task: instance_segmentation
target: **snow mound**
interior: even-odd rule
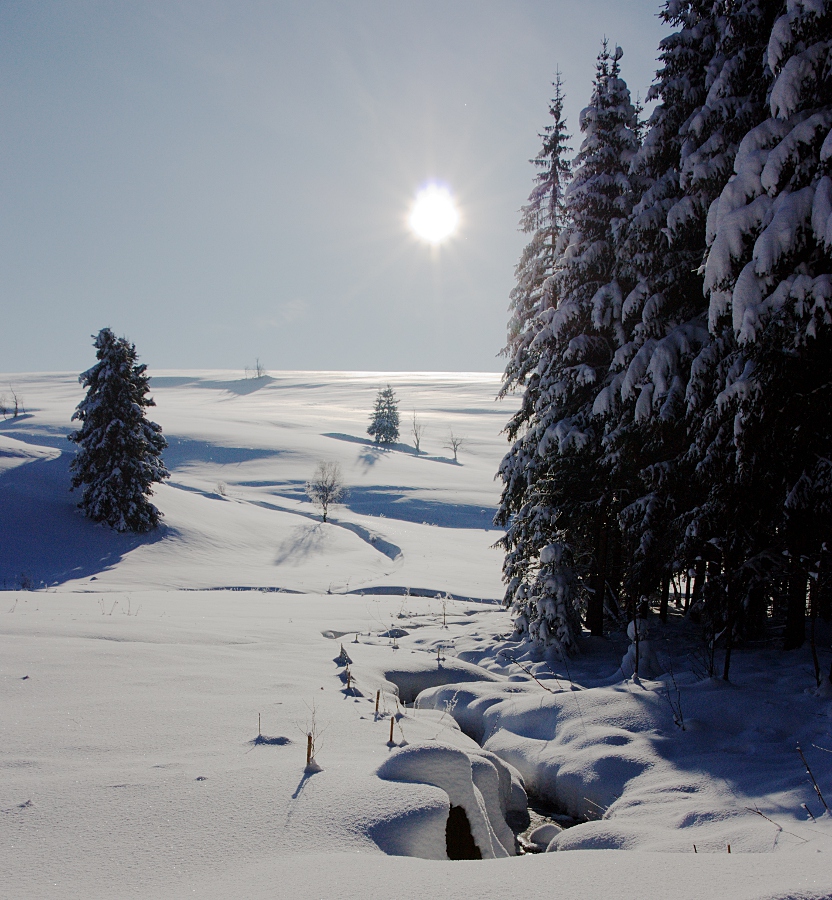
[[[473,756],[453,746],[437,742],[415,744],[399,749],[378,768],[377,775],[385,780],[421,783],[438,787],[448,795],[449,807],[461,807],[466,815],[474,841],[484,859],[504,858],[514,853],[514,836],[505,821],[504,811],[510,799],[511,775],[499,759],[491,755]],[[437,855],[437,849],[444,840],[445,821],[441,822],[443,833],[435,833],[440,822],[431,808],[424,813],[433,828],[427,828],[421,816],[410,815],[414,838],[412,844],[404,847],[404,855],[423,856],[427,858],[446,858],[446,853]]]
[[[797,847],[821,834],[832,838],[826,816],[819,818],[811,834],[803,828],[807,818],[791,791],[810,798],[801,785],[801,767],[793,746],[805,727],[814,735],[824,731],[813,694],[774,701],[769,687],[757,680],[741,687],[712,679],[677,686],[669,677],[653,681],[642,678],[587,689],[543,690],[540,685],[510,683],[440,687],[426,691],[417,698],[420,708],[444,709],[455,717],[463,730],[518,771],[531,795],[583,822],[552,837],[547,849],[618,849],[684,852],[725,852],[729,844],[735,851],[758,852]]]

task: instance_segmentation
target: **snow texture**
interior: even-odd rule
[[[0,809],[4,895],[30,898],[201,897],[424,897],[429,891],[450,898],[532,896],[546,883],[571,896],[652,898],[726,896],[743,900],[830,895],[832,831],[793,748],[799,740],[827,797],[832,791],[829,762],[831,700],[808,691],[808,650],[776,664],[762,651],[739,652],[732,685],[700,679],[685,666],[673,630],[650,629],[661,669],[673,651],[684,730],[673,720],[676,689],[670,677],[621,680],[626,635],[589,646],[567,664],[541,658],[531,642],[516,639],[510,616],[499,604],[500,556],[479,511],[496,501],[492,473],[502,452],[499,417],[492,412],[497,376],[402,375],[390,380],[401,396],[414,396],[438,435],[462,417],[472,443],[463,467],[426,453],[377,449],[362,436],[378,375],[284,373],[255,386],[222,372],[168,372],[153,378],[157,412],[167,434],[170,481],[157,492],[165,523],[157,536],[118,535],[79,516],[67,494],[69,421],[80,395],[74,375],[6,375],[35,411],[0,428],[0,489],[7,512],[0,555],[6,587],[0,596],[0,682],[3,686]],[[516,858],[506,820],[526,811],[526,790],[581,819],[574,827],[533,832],[535,842],[561,852]],[[333,524],[316,523],[302,485],[317,458],[338,459],[354,493]],[[443,856],[449,804],[463,805],[485,862],[448,862]],[[314,731],[316,771],[305,770],[307,737]],[[403,706],[401,686],[420,695],[417,706]],[[548,566],[561,558],[555,546],[545,553]]]

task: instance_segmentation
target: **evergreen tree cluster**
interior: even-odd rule
[[[832,6],[829,0],[667,0],[660,16],[672,32],[660,45],[660,67],[648,97],[657,104],[643,123],[620,74],[621,49],[601,46],[590,103],[580,116],[582,140],[577,156],[569,163],[561,78],[557,78],[532,193],[522,212],[521,229],[532,236],[516,269],[517,285],[511,295],[507,362],[501,394],[519,393],[521,406],[505,428],[511,445],[499,469],[504,489],[496,521],[506,528],[504,576],[519,630],[542,646],[573,652],[582,617],[592,634],[603,634],[605,616],[634,615],[645,597],[657,596],[666,615],[669,583],[678,576],[692,588],[689,610],[726,643],[726,676],[733,642],[762,633],[773,619],[786,624],[786,647],[802,644],[807,608],[813,617],[832,615],[829,551],[832,539]]]

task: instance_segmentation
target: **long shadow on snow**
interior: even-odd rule
[[[247,395],[268,386],[278,389],[326,390],[328,385],[318,382],[305,383],[292,381],[283,381],[267,375],[259,378],[221,380],[205,380],[200,377],[182,376],[151,376],[151,391],[155,388],[166,388],[186,386],[216,390],[224,390],[240,395]]]
[[[491,530],[495,528],[492,521],[495,510],[468,504],[454,504],[417,498],[409,496],[405,487],[352,487],[344,503],[352,512],[370,516],[378,516],[410,522],[450,528],[484,529]]]
[[[155,388],[173,388],[187,385],[200,388],[223,390],[239,395],[246,395],[256,392],[274,381],[270,376],[263,376],[259,378],[240,379],[224,381],[205,380],[199,377],[175,376],[152,376],[150,386],[152,391]]]
[[[31,425],[27,431],[21,431],[17,429],[23,417],[19,416],[16,420],[0,421],[0,434],[20,441],[24,443],[39,446],[46,446],[70,452],[71,446],[66,437],[75,429],[41,425]]]
[[[213,463],[219,465],[238,465],[242,463],[285,455],[287,451],[272,449],[221,446],[208,442],[182,438],[168,437],[168,447],[162,455],[169,470],[173,470],[192,463]]]
[[[450,528],[463,528],[481,530],[499,530],[493,524],[494,509],[468,504],[456,504],[410,497],[408,488],[397,486],[356,486],[350,488],[347,496],[340,503],[351,511],[358,514]],[[307,499],[304,482],[296,479],[280,482],[258,481],[238,482],[241,486],[273,489],[269,492],[276,496],[298,501]]]
[[[318,514],[301,510],[287,508],[265,500],[247,500],[249,504],[290,514],[312,521],[316,525],[296,530],[296,534],[279,547],[275,563],[279,564],[295,554],[308,555],[317,547],[318,539],[313,532],[320,533],[320,519]],[[357,524],[340,520],[330,515],[328,519],[330,525],[342,528],[351,532],[393,561],[397,560],[402,554],[401,548],[373,534],[367,529]],[[210,499],[227,501],[217,493],[178,483],[170,482],[170,486],[198,494]]]
[[[69,466],[73,454],[63,453],[55,459],[38,460],[16,467],[0,477],[0,506],[2,513],[0,524],[0,582],[10,589],[20,582],[22,574],[36,586],[59,583],[96,574],[115,565],[124,555],[141,545],[156,542],[172,532],[164,527],[150,535],[126,535],[98,525],[83,517],[76,508],[77,495],[69,492],[70,481]]]
[[[267,448],[251,448],[226,446],[204,441],[166,436],[168,446],[163,453],[164,462],[171,471],[192,463],[213,463],[219,465],[238,465],[242,463],[286,455],[289,451]],[[27,431],[21,431],[12,425],[13,419],[6,422],[0,422],[0,433],[25,443],[56,448],[62,451],[72,453],[67,437],[74,429],[48,426],[36,426]]]
[[[367,448],[359,457],[366,467],[373,465],[385,452],[394,451],[413,456],[421,460],[436,462],[459,466],[459,462],[451,458],[439,456],[429,456],[421,452],[417,454],[415,448],[409,445],[401,443],[395,443],[382,446],[372,440],[343,433],[326,433],[321,436],[361,445]]]

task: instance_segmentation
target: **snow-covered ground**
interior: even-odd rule
[[[539,659],[510,640],[511,620],[501,608],[500,558],[491,519],[500,488],[492,478],[505,447],[499,431],[511,411],[493,400],[499,381],[495,375],[287,373],[250,381],[226,372],[159,372],[151,381],[172,478],[156,492],[165,527],[151,537],[119,536],[78,516],[68,486],[70,414],[83,394],[72,375],[5,375],[25,404],[26,415],[0,423],[0,579],[0,852],[0,897],[374,897],[475,896],[817,898],[832,896],[832,828],[795,749],[799,742],[828,803],[832,798],[832,700],[814,695],[809,656],[764,650],[738,652],[730,685],[695,676],[696,633],[679,618],[652,632],[659,669],[673,668],[676,680],[626,681],[617,670],[627,643],[623,635],[591,643],[566,667]],[[324,526],[302,491],[319,460],[339,462],[351,495]],[[402,444],[390,452],[372,446],[365,433],[376,390],[389,381],[400,397]],[[558,819],[523,837],[526,847],[564,851],[517,856],[511,824],[523,820],[524,784]],[[461,809],[482,861],[445,860],[449,804]],[[414,409],[426,427],[420,457],[413,452],[409,421]],[[444,445],[450,430],[467,439],[456,465]],[[307,733],[315,731],[315,765],[306,769]]]

